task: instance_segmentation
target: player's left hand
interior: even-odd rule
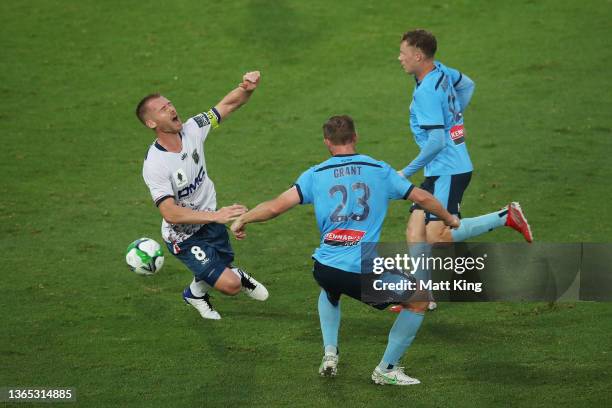
[[[259,71],[250,71],[252,72],[247,72],[243,77],[242,82],[238,86],[247,91],[252,91],[256,89],[259,83],[261,75]]]

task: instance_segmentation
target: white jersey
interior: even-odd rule
[[[182,141],[182,150],[178,153],[169,152],[156,141],[149,148],[143,167],[143,178],[149,189],[154,202],[158,206],[163,200],[172,198],[177,205],[200,211],[216,211],[216,194],[213,182],[208,176],[206,166],[204,152],[204,143],[211,128],[217,127],[220,117],[215,108],[195,116],[187,120],[179,134]],[[179,243],[187,239],[201,228],[203,224],[172,224],[162,220],[162,238],[169,243]]]

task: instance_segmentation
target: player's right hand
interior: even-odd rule
[[[243,80],[238,86],[247,91],[252,91],[256,89],[259,83],[261,75],[259,71],[250,71],[252,72],[248,72],[243,76]]]
[[[247,207],[239,204],[234,204],[230,206],[223,207],[215,212],[215,222],[222,224],[225,224],[236,219],[241,215],[248,211]]]
[[[459,218],[457,216],[453,215],[452,214],[451,218],[445,221],[444,220],[445,224],[446,225],[454,229],[456,229],[460,227],[461,222]]]
[[[246,238],[245,226],[246,226],[241,217],[240,217],[234,221],[230,228],[236,239],[239,240]]]

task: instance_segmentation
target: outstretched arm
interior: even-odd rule
[[[275,199],[261,203],[251,210],[241,216],[231,225],[231,229],[237,239],[242,239],[246,237],[245,228],[246,224],[256,222],[260,222],[269,220],[278,216],[299,204],[300,202],[300,197],[296,187],[294,186],[277,197]]]
[[[428,139],[425,145],[417,157],[407,166],[401,171],[401,175],[407,178],[411,177],[415,173],[433,160],[438,153],[445,147],[445,134],[444,129],[433,129],[427,131]]]
[[[175,224],[198,224],[219,223],[223,224],[236,219],[248,210],[245,206],[237,204],[225,207],[213,212],[193,210],[189,208],[178,206],[172,197],[168,197],[159,203],[159,210],[162,216],[168,223]]]
[[[260,71],[253,71],[245,74],[242,81],[239,86],[227,94],[215,107],[220,116],[224,120],[233,112],[243,105],[248,102],[253,92],[258,86],[260,79]]]
[[[449,213],[435,197],[427,191],[420,188],[413,188],[408,197],[408,199],[418,204],[427,211],[435,215],[447,225],[452,228],[458,228],[460,224],[460,220],[455,216]]]

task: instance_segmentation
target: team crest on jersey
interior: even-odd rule
[[[336,246],[352,246],[356,245],[360,242],[363,237],[365,233],[364,231],[348,229],[336,229],[324,235],[324,243],[329,245]]]
[[[202,128],[203,127],[210,124],[210,121],[207,115],[203,113],[200,114],[193,117],[194,121],[197,123],[198,127]]]
[[[182,168],[180,168],[173,173],[173,177],[175,184],[178,189],[182,188],[188,185],[189,184],[186,173],[185,172]]]
[[[199,155],[196,148],[195,150],[194,148],[193,154],[192,152],[192,157],[196,164],[200,163],[199,162]]]

